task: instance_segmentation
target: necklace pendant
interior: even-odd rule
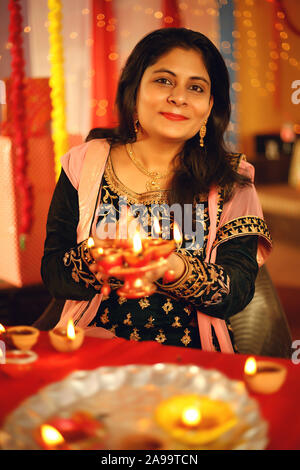
[[[160,187],[156,180],[151,180],[146,183],[146,189],[149,191],[160,190]]]

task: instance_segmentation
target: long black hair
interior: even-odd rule
[[[231,163],[230,152],[226,147],[224,140],[224,134],[230,121],[231,108],[229,91],[230,85],[229,74],[224,59],[214,44],[204,34],[184,28],[166,28],[153,31],[140,40],[129,56],[122,71],[117,90],[116,103],[119,125],[115,128],[96,128],[91,130],[86,141],[98,138],[106,138],[112,146],[135,141],[134,119],[137,94],[142,77],[146,69],[174,48],[192,49],[200,53],[205,65],[211,81],[211,93],[214,99],[213,107],[206,125],[207,129],[204,148],[199,146],[199,133],[186,141],[181,152],[176,157],[179,161],[173,176],[170,191],[170,204],[177,203],[192,203],[199,193],[208,193],[210,187],[213,183],[224,188],[225,200],[230,198],[234,184],[242,185],[250,183],[247,178],[237,173]]]

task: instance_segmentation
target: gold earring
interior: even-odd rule
[[[139,122],[140,121],[136,120],[134,122],[134,130],[137,135],[138,131]]]
[[[206,134],[206,126],[207,120],[205,120],[203,125],[201,127],[199,132],[200,140],[200,146],[203,147],[204,147],[204,138]]]

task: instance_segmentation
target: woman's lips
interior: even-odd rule
[[[161,114],[166,118],[170,120],[178,121],[185,120],[189,119],[184,116],[172,113],[167,113],[161,112],[163,113],[159,113]]]

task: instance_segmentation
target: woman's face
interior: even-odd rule
[[[188,50],[175,48],[158,59],[156,63],[148,67],[145,71],[138,90],[136,104],[136,114],[144,134],[152,137],[183,142],[194,136],[199,130],[204,121],[209,117],[213,104],[210,79],[200,53],[192,49]]]

